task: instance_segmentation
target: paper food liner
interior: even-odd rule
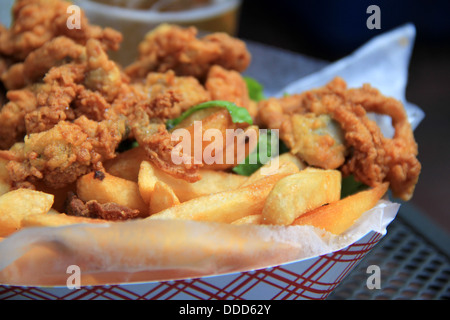
[[[246,271],[298,261],[330,253],[345,248],[372,231],[385,235],[388,224],[395,218],[400,205],[384,198],[373,208],[362,215],[350,229],[338,236],[310,226],[276,226],[234,225],[218,223],[175,220],[141,220],[103,224],[82,224],[59,227],[44,227],[23,229],[0,242],[0,283],[17,285],[65,286],[69,275],[68,268],[74,265],[79,267],[82,285],[111,284],[171,280]],[[370,83],[384,93],[403,101],[414,127],[422,120],[424,114],[419,108],[404,101],[408,64],[415,35],[414,25],[407,25],[373,39],[350,56],[326,67],[320,71],[288,86],[282,93],[296,93],[325,84],[335,76],[342,76],[351,87]],[[378,118],[381,129],[388,131],[390,123]]]

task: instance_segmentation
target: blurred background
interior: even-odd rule
[[[415,23],[417,35],[415,45],[411,59],[406,97],[408,101],[417,105],[425,112],[425,118],[414,132],[419,146],[419,158],[423,168],[412,202],[420,211],[445,230],[450,233],[450,184],[450,22],[448,14],[450,10],[450,1],[444,0],[420,1],[350,1],[346,0],[336,1],[317,1],[263,0],[257,1],[243,0],[240,12],[238,33],[239,37],[267,44],[301,54],[332,62],[349,54],[373,36],[409,22]],[[366,22],[370,15],[366,11],[369,5],[376,5],[380,8],[381,29],[367,29]]]

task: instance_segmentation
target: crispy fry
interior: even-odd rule
[[[268,197],[263,210],[263,224],[290,225],[296,218],[305,213],[324,204],[338,200],[340,198],[341,184],[341,173],[337,170],[326,170],[308,168],[297,173],[280,180],[275,186]]]
[[[252,184],[244,187],[232,190],[208,195],[190,200],[151,216],[147,219],[185,219],[203,221],[209,221],[229,223],[245,216],[261,213],[267,196],[275,184],[282,178],[287,176],[286,172],[269,176],[259,180]]]
[[[192,183],[182,179],[178,179],[160,170],[147,161],[141,162],[141,169],[139,183],[139,187],[143,198],[148,200],[148,196],[152,191],[157,180],[161,181],[169,185],[173,190],[181,203],[195,198],[213,193],[221,192],[238,188],[247,178],[236,174],[213,170],[203,169],[199,170],[201,176],[200,180]]]
[[[262,215],[260,214],[255,214],[247,216],[246,216],[236,220],[231,223],[232,224],[238,225],[249,224],[254,224],[258,225],[262,223]]]
[[[109,223],[113,222],[102,219],[96,219],[77,216],[73,216],[62,213],[50,213],[50,212],[44,215],[33,215],[27,216],[22,220],[21,227],[25,228],[26,227],[57,227],[67,225],[77,224],[82,223],[91,223],[95,224],[102,223]]]
[[[154,214],[162,211],[166,209],[174,206],[180,204],[180,202],[178,198],[171,187],[165,183],[161,181],[157,181],[155,184],[154,189],[151,195],[150,199],[149,210],[149,214]]]
[[[7,236],[20,229],[22,220],[26,217],[32,215],[44,215],[49,211],[52,206],[54,197],[53,195],[29,189],[15,189],[17,190],[10,191],[0,196],[0,236]]]
[[[140,165],[138,176],[138,186],[140,194],[145,203],[148,204],[150,203],[150,200],[156,184],[159,180],[155,172],[156,170],[149,161],[142,161]]]
[[[311,225],[325,230],[335,234],[341,234],[351,226],[365,212],[373,208],[376,204],[384,195],[387,192],[389,184],[388,183],[384,183],[371,189],[359,192],[342,199],[317,208],[301,216],[294,221],[292,225]]]
[[[138,181],[138,176],[141,162],[148,158],[144,149],[140,147],[135,147],[119,154],[116,158],[106,161],[104,165],[106,171],[110,174],[118,177],[136,182]]]
[[[299,159],[294,155],[290,153],[285,153],[271,160],[265,164],[257,170],[244,182],[243,186],[253,183],[255,181],[260,179],[265,176],[275,173],[279,172],[296,173],[305,168],[306,168],[305,164]]]
[[[140,195],[138,184],[135,182],[114,176],[105,172],[92,172],[79,178],[77,182],[77,194],[80,199],[85,202],[92,200],[96,200],[100,203],[107,203],[112,202],[133,209],[139,210],[140,216],[144,216],[148,215],[148,207]]]
[[[76,190],[76,183],[72,183],[69,185],[65,186],[61,188],[51,188],[47,186],[43,183],[42,182],[38,182],[35,184],[36,190],[40,191],[54,195],[54,200],[52,208],[56,211],[61,212],[65,211],[66,200],[69,193],[70,192],[75,192]]]

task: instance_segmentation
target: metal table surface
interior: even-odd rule
[[[328,298],[329,300],[350,299],[360,299],[364,300],[381,299],[438,300],[450,298],[450,236],[431,221],[422,213],[410,203],[402,203],[396,218],[387,228],[387,233],[350,274],[342,281]],[[325,61],[246,40],[249,50],[252,54],[252,62],[245,74],[255,78],[262,83],[268,96],[276,93],[283,89],[286,85],[327,65]],[[367,268],[372,265],[380,267],[381,281],[381,289],[368,289],[367,284],[368,275]]]

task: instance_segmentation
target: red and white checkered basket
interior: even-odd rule
[[[4,285],[0,286],[0,299],[62,300],[143,300],[169,299],[180,300],[282,300],[325,299],[338,285],[346,276],[382,238],[382,234],[375,232],[371,232],[359,240],[341,250],[317,257],[273,267],[251,271],[223,275],[172,281],[140,283],[132,284],[81,287],[80,289],[70,289],[66,287],[29,287]]]

